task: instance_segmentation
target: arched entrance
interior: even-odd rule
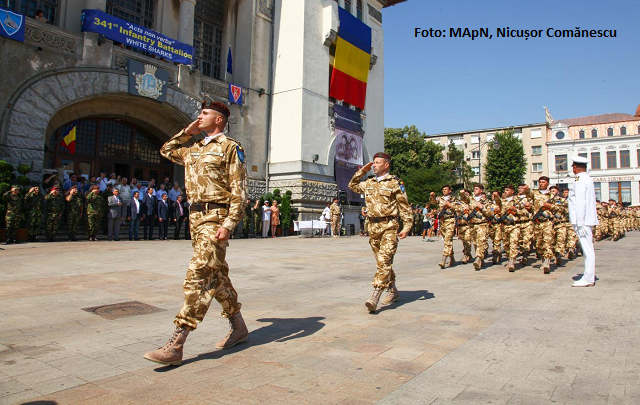
[[[113,173],[129,179],[134,178],[145,181],[154,178],[158,183],[165,177],[173,178],[173,164],[160,156],[159,150],[164,141],[154,135],[144,128],[121,118],[94,117],[76,120],[65,124],[55,130],[48,140],[46,147],[46,157],[45,168],[56,168],[63,167],[65,171],[78,173],[88,178],[103,171],[108,175]],[[71,153],[63,144],[62,139],[74,125],[76,129],[75,153]]]

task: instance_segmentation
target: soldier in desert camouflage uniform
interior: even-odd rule
[[[526,212],[523,212],[519,219],[520,230],[520,234],[521,264],[525,267],[528,263],[528,256],[531,252],[534,235],[534,227],[531,219],[533,215],[532,211],[533,209],[533,196],[528,186],[524,184],[520,184],[518,187],[518,194],[516,198],[518,199],[520,204],[525,208]]]
[[[20,188],[15,184],[9,191],[5,192],[3,196],[7,206],[7,210],[5,215],[6,231],[6,244],[16,243],[16,232],[18,228],[22,210],[22,197],[20,194]]]
[[[466,264],[471,261],[472,237],[471,238],[472,229],[469,217],[470,211],[469,207],[470,199],[470,194],[465,188],[460,191],[459,199],[455,205],[457,235],[463,246],[463,255],[461,263]]]
[[[430,193],[429,203],[432,208],[437,206],[437,216],[439,229],[444,241],[443,257],[439,265],[442,268],[453,265],[454,261],[453,242],[453,238],[455,231],[456,213],[455,206],[461,204],[451,192],[451,186],[447,185],[442,187],[443,196],[437,198],[434,192]]]
[[[30,242],[36,242],[40,227],[41,222],[43,215],[43,209],[44,199],[40,192],[39,187],[36,186],[31,188],[25,196],[24,201],[25,212],[27,212],[27,226]]]
[[[202,111],[196,120],[165,143],[160,150],[161,156],[185,167],[185,187],[191,202],[189,215],[193,252],[183,286],[185,297],[183,305],[174,321],[176,328],[169,342],[159,349],[145,354],[146,359],[163,364],[179,365],[182,361],[183,347],[188,335],[203,319],[214,297],[222,306],[222,315],[229,319],[230,330],[226,337],[214,346],[219,349],[226,349],[246,340],[249,334],[241,313],[241,304],[229,278],[229,267],[225,259],[229,236],[243,216],[246,199],[246,175],[244,151],[238,142],[228,137],[224,130],[230,113],[226,105],[219,102],[205,100],[202,105]],[[182,146],[204,130],[206,137],[190,146]]]
[[[553,223],[555,238],[555,243],[553,248],[555,256],[555,263],[557,267],[562,264],[562,260],[565,255],[567,250],[568,234],[569,234],[568,229],[572,227],[569,221],[568,201],[563,197],[558,195],[560,191],[556,185],[550,187],[551,193],[557,196],[555,202],[557,208],[553,216]]]
[[[364,166],[356,172],[347,186],[356,193],[365,195],[365,200],[369,222],[369,242],[377,262],[377,271],[372,282],[374,290],[370,299],[364,304],[371,313],[377,309],[379,299],[384,289],[388,289],[388,294],[381,304],[389,304],[397,300],[399,296],[395,281],[396,277],[392,267],[393,259],[397,249],[398,239],[405,239],[412,228],[412,212],[405,192],[404,183],[399,178],[388,173],[390,165],[390,156],[382,151],[374,155],[373,161]],[[364,181],[360,181],[372,167],[375,175]],[[398,216],[403,219],[403,228],[398,232],[399,227]]]
[[[525,207],[523,201],[515,195],[515,190],[514,186],[509,184],[505,186],[504,193],[505,197],[501,200],[502,216],[502,236],[504,244],[504,249],[508,259],[507,267],[509,272],[515,272],[515,262],[517,258],[519,247],[521,227],[521,221],[529,218],[529,212]]]
[[[555,243],[555,237],[553,223],[553,215],[558,211],[558,207],[556,203],[556,197],[548,190],[549,180],[546,176],[539,177],[539,188],[533,192],[533,207],[534,217],[537,215],[534,226],[537,230],[536,248],[538,253],[541,253],[543,260],[541,268],[546,275],[550,272],[550,261],[554,256],[554,252],[553,248]]]
[[[492,201],[489,203],[492,214],[488,219],[490,225],[488,237],[492,240],[492,261],[495,265],[500,262],[502,255],[502,227],[500,223],[502,202],[499,191],[492,191]]]
[[[488,248],[488,242],[489,224],[487,220],[492,214],[490,202],[484,193],[484,186],[478,183],[474,185],[473,198],[471,198],[469,206],[470,213],[468,217],[471,224],[471,232],[470,237],[475,247],[476,259],[473,264],[474,268],[478,271],[483,266],[485,254]]]
[[[334,198],[332,204],[330,208],[331,220],[331,232],[333,237],[336,238],[340,236],[340,215],[341,211],[338,198]]]

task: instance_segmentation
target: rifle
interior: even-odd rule
[[[545,210],[544,206],[542,207],[541,207],[531,219],[532,222],[535,222],[542,214]],[[546,203],[552,203],[554,198],[553,199],[553,196],[547,200]]]

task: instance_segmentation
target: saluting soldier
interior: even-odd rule
[[[43,215],[43,207],[44,199],[40,192],[39,186],[33,186],[25,196],[24,201],[24,206],[27,213],[27,228],[30,242],[36,242],[40,227],[41,222]]]
[[[396,285],[396,275],[392,268],[393,259],[397,249],[398,239],[405,239],[412,227],[412,212],[405,191],[404,183],[396,176],[392,176],[389,172],[391,158],[387,153],[379,152],[374,155],[373,161],[368,163],[355,173],[348,186],[354,192],[365,195],[365,200],[369,222],[369,242],[375,256],[377,265],[377,271],[372,282],[373,288],[372,297],[364,303],[370,312],[374,312],[377,308],[379,299],[384,289],[388,289],[388,294],[382,302],[383,305],[389,304],[400,298]],[[360,181],[372,167],[374,175],[364,181]],[[403,219],[403,228],[398,232],[399,227],[398,216]]]
[[[47,241],[51,242],[55,241],[64,209],[65,200],[60,191],[59,186],[54,186],[45,197],[45,200],[47,204],[47,214],[46,227]]]
[[[145,353],[144,358],[157,363],[175,365],[182,364],[183,346],[190,332],[196,329],[203,319],[214,297],[222,307],[222,315],[229,319],[230,330],[226,337],[214,345],[218,349],[226,349],[246,340],[249,333],[240,311],[242,306],[238,301],[238,295],[229,278],[229,267],[226,261],[226,252],[229,236],[243,216],[246,200],[246,175],[244,151],[239,143],[227,136],[225,129],[230,113],[226,105],[215,101],[205,100],[202,104],[202,111],[196,120],[165,143],[160,150],[161,156],[185,167],[185,187],[191,203],[189,217],[193,249],[193,253],[183,285],[185,297],[182,307],[174,321],[176,328],[168,343],[157,350]],[[205,138],[187,146],[183,145],[203,131],[207,134]]]
[[[17,185],[13,185],[9,191],[5,192],[3,196],[7,205],[6,216],[5,214],[6,232],[6,244],[16,243],[16,232],[19,226],[19,223],[22,210],[22,197],[20,194],[20,189]]]
[[[97,241],[97,235],[102,219],[103,214],[105,210],[105,200],[100,194],[98,185],[91,186],[91,188],[86,198],[87,202],[87,213],[88,225],[89,241]]]
[[[334,196],[333,202],[330,208],[331,222],[331,226],[332,236],[337,239],[340,235],[340,219],[341,211],[338,198]]]
[[[451,265],[455,262],[453,248],[453,239],[455,231],[456,214],[455,205],[460,203],[451,192],[451,185],[444,185],[442,188],[442,196],[436,197],[435,192],[431,192],[429,200],[431,207],[438,206],[437,216],[439,229],[444,241],[444,246],[442,259],[439,265],[443,269]]]
[[[473,265],[476,270],[480,270],[484,263],[485,253],[488,248],[488,244],[489,224],[487,218],[492,216],[491,206],[484,192],[484,185],[479,183],[474,185],[473,197],[470,201],[469,209],[470,211],[469,218],[471,225],[471,232],[470,237],[474,244],[475,248],[476,258]]]
[[[83,207],[83,202],[81,197],[78,193],[78,189],[76,185],[73,185],[70,189],[66,198],[65,199],[67,203],[66,211],[67,227],[69,241],[77,241],[76,237],[78,226],[82,217]]]

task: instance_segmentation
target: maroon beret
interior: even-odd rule
[[[373,159],[379,158],[388,159],[386,160],[391,160],[391,158],[389,154],[382,152],[377,152],[373,157]]]
[[[217,111],[221,113],[227,118],[230,116],[230,111],[224,103],[216,101],[206,100],[202,102],[202,109],[211,109]]]

